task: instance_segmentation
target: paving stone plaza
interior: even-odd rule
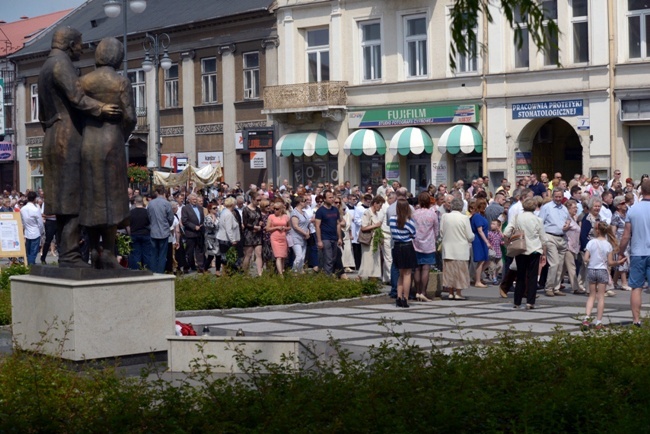
[[[493,340],[498,338],[499,333],[510,329],[533,334],[538,337],[549,336],[560,329],[573,333],[582,333],[580,327],[587,296],[568,294],[564,297],[545,297],[541,290],[534,310],[513,309],[511,293],[508,299],[499,298],[497,286],[485,289],[471,288],[463,292],[469,300],[459,301],[441,300],[427,303],[411,302],[409,309],[396,308],[393,300],[385,294],[351,301],[319,303],[311,305],[296,305],[257,309],[190,312],[180,312],[176,315],[182,322],[191,322],[199,333],[207,324],[212,335],[234,335],[239,329],[250,336],[269,335],[301,338],[306,341],[326,342],[330,335],[341,342],[346,348],[358,351],[386,340],[395,340],[386,326],[398,333],[408,333],[414,343],[423,348],[429,348],[433,345],[445,348],[452,348],[462,344],[466,339]],[[605,298],[604,325],[631,325],[631,315],[629,305],[630,292],[616,291],[617,296]],[[649,306],[647,290],[644,294],[643,317],[648,313]]]

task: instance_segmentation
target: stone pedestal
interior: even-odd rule
[[[195,365],[210,365],[212,372],[217,373],[243,373],[237,363],[235,348],[239,348],[242,354],[260,360],[265,360],[272,363],[288,365],[297,370],[307,351],[299,338],[270,336],[258,337],[179,336],[168,336],[168,367],[171,372],[190,372]]]
[[[71,280],[29,275],[11,277],[11,290],[13,333],[15,344],[25,350],[52,355],[75,361],[119,357],[167,351],[167,336],[174,333],[175,309],[174,276],[156,274],[151,276],[137,276],[126,278],[83,280]]]

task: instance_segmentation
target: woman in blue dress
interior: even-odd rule
[[[468,206],[468,210],[471,214],[470,221],[472,230],[475,236],[472,242],[472,248],[473,260],[475,264],[475,287],[486,288],[487,286],[482,282],[481,277],[488,260],[488,241],[487,236],[489,229],[489,223],[484,214],[487,204],[486,200],[481,198],[470,201]]]

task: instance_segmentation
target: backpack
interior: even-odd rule
[[[197,334],[195,330],[192,325],[193,324],[188,324],[180,322],[181,321],[176,320],[175,322],[176,326],[176,333],[177,335],[186,336],[197,336]]]

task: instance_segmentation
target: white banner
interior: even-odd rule
[[[223,152],[198,152],[198,157],[197,166],[200,168],[210,165],[214,168],[218,166],[223,168]]]

